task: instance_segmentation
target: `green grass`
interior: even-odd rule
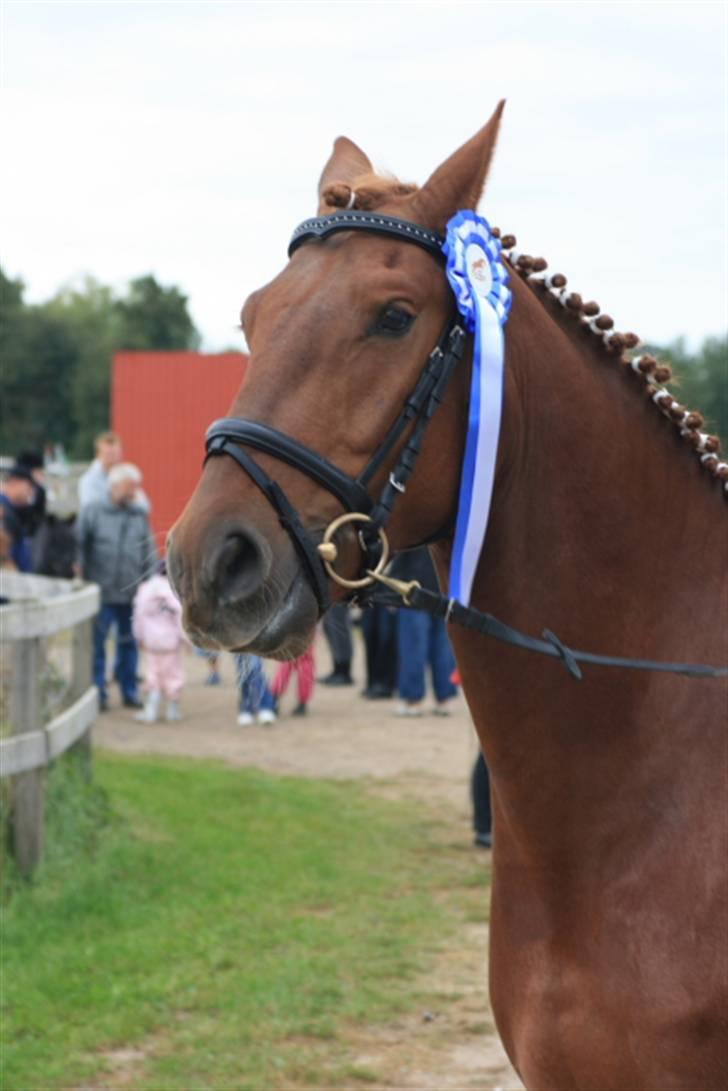
[[[342,1079],[365,1086],[372,1073],[355,1073],[337,1036],[343,1024],[382,1019],[417,1002],[415,979],[462,916],[462,900],[478,881],[485,904],[485,877],[480,860],[443,843],[437,825],[409,806],[369,798],[358,785],[275,777],[209,763],[104,756],[95,762],[97,784],[106,792],[117,818],[100,809],[102,834],[91,847],[88,838],[72,853],[56,853],[33,885],[16,884],[3,916],[2,1091],[74,1088],[84,1081],[102,1081],[114,1049],[135,1047],[144,1052],[130,1084],[134,1091],[228,1090],[262,1091],[294,1081],[342,1086]]]

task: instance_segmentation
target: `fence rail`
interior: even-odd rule
[[[98,710],[98,692],[91,682],[91,622],[99,607],[100,595],[97,586],[74,581],[53,579],[0,570],[0,596],[7,601],[0,608],[0,638],[2,642],[3,672],[8,678],[7,717],[12,734],[0,740],[0,778],[11,777],[11,816],[14,852],[20,871],[30,876],[42,857],[45,783],[45,771],[48,764],[73,746],[90,754],[90,730]],[[47,723],[43,723],[44,714],[41,689],[41,671],[44,641],[55,634],[72,628],[70,676],[67,697],[72,703]]]
[[[47,765],[84,736],[95,720],[98,710],[97,690],[93,686],[78,700],[41,730],[12,736],[0,742],[0,777],[12,776]]]

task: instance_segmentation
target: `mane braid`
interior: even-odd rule
[[[704,419],[702,414],[688,409],[678,401],[664,385],[672,376],[671,367],[648,354],[629,355],[627,351],[637,347],[641,343],[637,334],[613,332],[614,322],[610,316],[602,313],[599,305],[592,301],[585,303],[580,295],[567,289],[567,278],[561,273],[549,274],[547,263],[543,258],[534,258],[517,250],[515,235],[502,235],[497,228],[492,228],[493,234],[501,239],[504,255],[515,272],[528,283],[555,298],[578,323],[580,327],[598,338],[605,352],[623,366],[630,368],[642,381],[644,391],[663,415],[675,425],[679,433],[699,457],[703,467],[722,483],[724,495],[728,495],[728,463],[720,459],[721,446],[720,437],[703,432]]]

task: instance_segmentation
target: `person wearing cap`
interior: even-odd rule
[[[31,471],[25,466],[16,463],[9,471],[0,488],[0,504],[2,508],[3,526],[11,541],[10,558],[20,572],[29,572],[33,570],[30,549],[25,536],[22,515],[23,510],[33,504],[36,493],[36,486]]]
[[[131,463],[118,463],[109,472],[110,498],[88,504],[81,509],[77,525],[82,577],[99,585],[101,593],[101,607],[95,621],[93,669],[94,681],[99,690],[101,711],[108,708],[106,680],[105,645],[111,628],[115,627],[117,635],[117,649],[115,676],[121,689],[124,707],[140,709],[142,705],[137,692],[137,672],[138,652],[132,629],[132,605],[137,588],[154,570],[158,559],[154,538],[145,509],[136,502],[136,495],[142,479],[140,470]]]

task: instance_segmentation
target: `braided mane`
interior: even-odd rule
[[[602,311],[596,301],[584,302],[580,294],[567,290],[567,279],[563,274],[547,272],[547,262],[542,258],[535,258],[517,251],[515,235],[502,235],[496,227],[492,233],[501,239],[504,255],[513,269],[530,285],[556,299],[580,326],[598,338],[605,352],[623,366],[628,368],[643,381],[643,390],[664,416],[674,424],[680,435],[699,457],[702,465],[711,475],[722,482],[724,493],[728,495],[728,463],[720,459],[721,444],[720,437],[703,432],[704,418],[700,412],[686,408],[664,385],[673,376],[670,366],[649,354],[635,355],[629,353],[641,343],[637,334],[613,332],[614,320]]]
[[[567,277],[559,273],[549,274],[546,259],[533,257],[516,250],[516,237],[512,234],[502,235],[498,228],[491,228],[493,235],[500,238],[504,255],[512,269],[534,288],[555,298],[578,325],[598,338],[607,354],[642,380],[642,389],[662,414],[676,426],[680,435],[696,453],[706,471],[722,482],[724,494],[728,495],[728,463],[720,459],[721,446],[720,437],[702,431],[705,419],[700,412],[686,408],[664,385],[673,376],[670,366],[649,354],[633,355],[631,351],[639,346],[640,339],[637,334],[613,332],[614,320],[593,301],[585,302],[578,293],[567,291]],[[403,183],[391,176],[368,174],[360,177],[351,185],[335,182],[328,185],[321,194],[323,204],[333,208],[372,210],[392,201],[405,200],[417,191],[417,185]]]

